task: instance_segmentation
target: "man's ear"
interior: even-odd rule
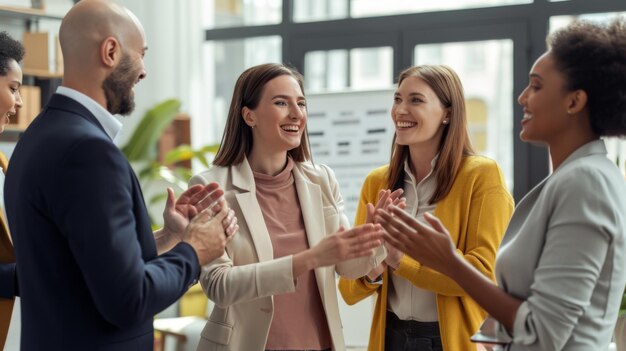
[[[109,68],[112,68],[116,66],[122,55],[121,45],[116,38],[112,37],[107,37],[102,43],[100,47],[100,59],[102,64]]]
[[[253,111],[247,107],[243,107],[241,112],[242,118],[243,118],[245,123],[253,129],[256,124],[255,116]]]

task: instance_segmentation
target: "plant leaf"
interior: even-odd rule
[[[183,180],[176,176],[177,175],[168,168],[164,166],[163,166],[159,168],[159,174],[162,179],[176,186],[180,189],[182,190],[187,189],[187,182]]]
[[[121,150],[126,156],[129,161],[150,160],[156,158],[156,148],[157,142],[164,130],[171,122],[175,117],[180,108],[181,104],[179,100],[175,99],[169,99],[157,105],[149,110],[144,116],[128,142]]]
[[[155,195],[150,199],[149,203],[152,204],[158,203],[166,199],[167,197],[167,193],[163,193],[165,194],[159,194]]]
[[[148,180],[148,181],[157,179],[160,177],[159,173],[161,165],[157,162],[149,162],[145,167],[141,168],[138,172],[138,178],[142,180]],[[144,184],[142,184],[143,188]]]
[[[180,145],[167,153],[164,158],[164,164],[169,165],[174,164],[181,161],[186,161],[192,159],[194,155],[193,149],[188,145]]]

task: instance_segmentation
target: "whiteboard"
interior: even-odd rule
[[[322,94],[311,94],[307,95],[308,117],[308,130],[314,162],[325,164],[334,170],[346,205],[345,213],[352,222],[355,216],[362,184],[367,174],[377,167],[387,164],[389,160],[394,128],[391,118],[390,110],[393,102],[394,89],[372,91],[357,91]]]
[[[345,204],[345,212],[349,219],[354,220],[362,184],[369,171],[388,163],[394,128],[391,118],[390,109],[392,105],[394,89],[377,91],[358,91],[322,94],[311,94],[307,95],[308,117],[308,130],[314,162],[329,165],[335,172]],[[345,340],[347,347],[366,347],[368,342],[375,295],[349,307],[339,296],[339,306]]]

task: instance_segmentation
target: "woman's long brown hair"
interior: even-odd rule
[[[411,67],[400,73],[398,80],[398,87],[406,77],[417,77],[426,82],[435,93],[443,106],[449,110],[449,123],[444,128],[439,149],[439,156],[433,170],[437,183],[436,189],[428,203],[435,204],[449,193],[461,164],[463,157],[474,154],[467,128],[466,108],[462,84],[458,76],[450,67],[443,65],[423,65]],[[396,134],[394,133],[391,151],[391,156],[387,180],[387,186],[391,189],[403,188],[404,179],[404,164],[409,154],[409,146],[396,144]]]
[[[243,106],[253,110],[258,106],[266,83],[279,76],[288,75],[296,79],[304,95],[303,76],[294,69],[282,64],[269,63],[252,67],[246,70],[239,76],[234,89],[225,128],[220,146],[213,162],[214,165],[226,167],[241,163],[251,150],[253,141],[251,127],[244,122],[242,115]],[[306,125],[298,148],[287,151],[291,158],[297,163],[311,159],[311,154],[308,141],[308,134]]]

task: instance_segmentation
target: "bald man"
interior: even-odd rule
[[[11,158],[11,166],[6,177],[5,196],[9,221],[16,253],[18,282],[22,301],[22,350],[153,350],[153,316],[177,300],[198,278],[201,266],[222,255],[228,237],[236,231],[236,220],[222,199],[223,191],[215,184],[190,188],[177,201],[170,189],[164,215],[165,227],[153,235],[139,184],[128,162],[113,141],[121,126],[111,114],[129,114],[133,108],[133,86],[146,76],[143,61],[146,50],[146,41],[143,29],[136,17],[125,8],[104,0],[82,0],[70,10],[61,24],[60,37],[65,73],[62,85],[20,139]]]

